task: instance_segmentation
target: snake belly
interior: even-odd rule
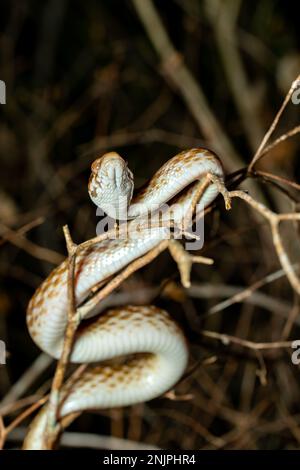
[[[188,349],[184,334],[167,312],[154,306],[127,306],[122,308],[112,309],[92,321],[83,322],[78,331],[71,356],[71,362],[92,364],[75,380],[67,381],[62,390],[62,403],[59,419],[71,413],[91,409],[98,409],[129,405],[150,400],[165,393],[180,379],[186,367],[188,359]],[[148,211],[153,203],[159,204],[171,199],[188,185],[200,179],[209,172],[219,177],[223,176],[222,166],[215,156],[204,149],[193,149],[176,156],[168,162],[154,175],[146,189],[132,199],[132,188],[128,182],[117,179],[123,175],[122,161],[115,159],[120,167],[107,170],[107,161],[105,169],[109,183],[109,192],[99,194],[97,189],[104,189],[103,174],[97,173],[90,181],[89,190],[92,201],[111,201],[115,196],[114,191],[124,187],[129,205],[129,216],[134,217]],[[79,306],[88,296],[94,286],[115,274],[131,262],[148,252],[164,239],[169,237],[169,229],[160,227],[151,229],[140,238],[131,238],[112,240],[104,240],[80,252],[76,260],[74,281],[76,302]],[[37,345],[44,351],[57,359],[61,355],[67,320],[68,297],[67,289],[68,264],[66,260],[52,272],[36,291],[28,306],[27,313],[27,323],[30,334]],[[47,404],[32,422],[24,443],[23,449],[42,449],[47,415]],[[216,196],[218,191],[215,185],[211,184],[204,194],[204,206],[208,205]],[[114,364],[109,363],[97,364],[122,356],[128,357],[126,362]],[[184,209],[188,201],[184,197],[179,202]],[[98,170],[102,166],[97,163],[94,167]],[[124,178],[128,177],[128,172],[124,172]]]

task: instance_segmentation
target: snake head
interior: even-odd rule
[[[109,152],[98,158],[91,164],[91,174],[88,187],[90,197],[94,203],[108,215],[115,219],[127,219],[127,209],[132,197],[134,185],[133,180],[133,175],[127,165],[126,161],[116,152]]]

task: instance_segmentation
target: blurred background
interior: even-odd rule
[[[7,364],[0,366],[0,412],[7,426],[50,388],[55,364],[39,351],[28,334],[25,321],[26,307],[34,291],[49,273],[67,255],[61,226],[68,224],[74,241],[79,243],[94,236],[97,222],[95,207],[88,198],[87,187],[91,161],[106,151],[115,150],[128,160],[137,187],[145,183],[164,162],[183,149],[202,146],[213,149],[223,161],[230,187],[233,181],[230,175],[248,165],[276,114],[293,81],[300,72],[299,21],[292,2],[269,0],[250,1],[240,0],[155,0],[86,0],[1,1],[0,21],[0,79],[6,83],[6,105],[0,105],[0,336],[7,346]],[[300,338],[299,301],[282,271],[275,252],[267,223],[241,201],[234,199],[232,211],[225,212],[223,201],[219,198],[205,220],[205,244],[201,254],[215,259],[214,267],[194,266],[190,291],[182,290],[175,264],[167,252],[124,282],[115,295],[116,302],[158,305],[168,310],[184,328],[190,345],[191,357],[189,372],[173,393],[144,404],[122,409],[83,413],[69,429],[69,447],[91,447],[93,441],[86,433],[98,434],[96,447],[113,448],[232,449],[294,449],[300,446],[300,367],[291,363],[291,349],[279,348],[259,352],[252,347],[203,336],[203,329],[257,342],[273,342]],[[274,147],[255,168],[264,173],[242,177],[240,188],[247,188],[256,199],[278,212],[298,210],[299,188],[266,177],[269,173],[297,182],[299,178],[299,138],[295,136]],[[297,268],[300,256],[298,227],[293,223],[282,226],[283,240],[291,260]],[[299,105],[289,103],[275,130],[274,139],[299,124]],[[6,448],[19,447],[31,417],[13,427],[5,443]],[[250,286],[253,293],[240,299],[232,297]]]

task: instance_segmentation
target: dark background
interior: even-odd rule
[[[0,366],[0,397],[5,397],[12,386],[40,353],[28,335],[25,322],[26,306],[35,289],[66,253],[62,225],[68,224],[74,240],[81,242],[95,235],[96,214],[87,192],[90,163],[107,150],[116,150],[126,159],[135,175],[136,186],[140,186],[168,159],[183,149],[202,145],[214,149],[222,159],[228,174],[247,165],[272,121],[292,82],[300,71],[297,2],[267,0],[253,1],[224,1],[220,21],[218,1],[184,0],[155,1],[155,5],[168,35],[201,89],[213,114],[233,147],[236,159],[222,147],[218,134],[208,136],[183,98],[185,83],[177,84],[154,48],[131,1],[90,0],[2,1],[0,8],[0,77],[7,85],[7,104],[0,107],[0,338],[6,341],[9,355],[6,366]],[[281,339],[290,311],[298,318],[299,301],[285,277],[261,287],[262,298],[253,296],[251,303],[237,303],[208,316],[210,308],[233,293],[229,287],[246,287],[280,268],[265,221],[258,219],[244,203],[236,200],[230,213],[226,213],[220,199],[206,219],[204,255],[214,257],[215,267],[196,266],[193,270],[194,295],[182,291],[175,265],[167,252],[121,285],[120,292],[127,293],[131,303],[154,303],[169,310],[184,328],[191,346],[191,366],[200,360],[200,365],[176,390],[183,400],[158,399],[146,404],[124,409],[83,414],[70,428],[82,433],[91,432],[122,438],[138,441],[163,448],[298,449],[300,441],[299,369],[291,363],[289,350],[271,350],[258,357],[253,350],[202,338],[200,332],[203,328],[257,341],[276,341]],[[259,169],[299,181],[299,140],[296,136],[273,149],[259,165]],[[252,194],[276,211],[295,210],[300,192],[292,191],[292,199],[256,178]],[[54,368],[50,365],[23,393],[29,404],[49,389]],[[290,103],[275,131],[274,138],[299,124],[299,107]],[[287,226],[284,239],[292,261],[299,259],[299,235],[292,224]],[[1,410],[7,424],[23,410],[18,405],[21,396],[14,396],[14,406]],[[237,71],[232,60],[232,43],[246,82],[235,92]],[[299,338],[299,327],[292,322],[286,339]],[[21,442],[12,433],[5,446],[19,446]],[[25,226],[22,240],[16,232]],[[245,113],[245,102],[250,106],[250,114]],[[266,373],[265,381],[260,374],[262,368]],[[26,421],[18,428],[21,433]]]

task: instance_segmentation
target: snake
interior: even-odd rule
[[[89,364],[83,373],[75,380],[67,380],[63,387],[61,405],[59,409],[59,420],[70,414],[87,410],[120,407],[148,401],[162,395],[173,387],[179,381],[186,369],[189,355],[187,341],[182,330],[167,311],[152,305],[128,305],[110,309],[96,316],[91,311],[81,323],[77,332],[70,359],[72,363]],[[221,161],[212,151],[202,148],[194,148],[182,152],[169,159],[153,176],[145,186],[134,194],[134,179],[126,161],[117,152],[109,152],[92,162],[88,190],[91,200],[109,216],[115,219],[127,219],[134,220],[145,215],[154,208],[166,203],[182,209],[173,216],[182,218],[195,191],[196,184],[209,173],[223,180],[224,173]],[[159,226],[136,237],[128,237],[120,239],[104,239],[80,251],[76,258],[74,273],[74,290],[77,307],[82,305],[96,285],[103,283],[135,260],[148,252],[168,236],[167,227]],[[67,324],[68,294],[68,258],[55,268],[35,292],[28,305],[26,319],[30,336],[40,349],[56,359],[60,359]],[[32,421],[23,445],[23,449],[42,449],[47,421],[47,403]],[[202,194],[201,201],[205,208],[217,197],[219,190],[215,183],[211,183]]]

